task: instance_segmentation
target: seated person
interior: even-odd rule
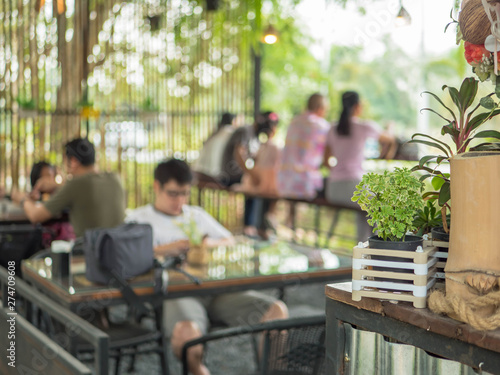
[[[40,200],[43,195],[49,194],[55,191],[54,188],[58,186],[55,179],[56,175],[56,171],[54,166],[44,161],[33,164],[30,176],[30,184],[33,187],[29,197],[35,200]],[[62,222],[54,222],[44,226],[45,230],[42,236],[42,242],[43,248],[48,248],[53,240],[62,240],[67,241],[74,240],[75,236],[73,228],[70,223],[61,221]],[[44,189],[50,186],[50,189]],[[39,183],[43,180],[43,184]]]
[[[253,169],[244,168],[245,171],[240,184],[232,185],[235,190],[253,194],[258,194],[272,196],[278,196],[279,194],[277,187],[277,175],[281,161],[281,150],[275,143],[273,139],[276,133],[279,119],[276,113],[272,112],[266,112],[259,115],[256,120],[257,126],[257,135],[259,139],[265,139],[261,144],[254,159],[255,163]],[[268,239],[267,228],[276,227],[275,211],[276,199],[271,199],[255,198],[253,208],[256,219],[257,233],[264,239]],[[248,235],[255,235],[254,231],[247,227],[245,233]]]
[[[126,220],[147,223],[153,226],[154,248],[155,256],[169,256],[178,255],[189,251],[189,237],[183,232],[178,223],[185,220],[194,220],[199,232],[206,235],[205,242],[206,246],[213,246],[233,243],[233,238],[228,231],[200,207],[186,205],[191,186],[192,176],[189,166],[182,160],[171,159],[158,165],[154,173],[154,185],[155,199],[154,203],[137,209],[127,216]],[[246,292],[230,293],[212,297],[192,298],[184,298],[166,301],[164,306],[165,312],[164,323],[166,334],[170,338],[174,354],[180,358],[183,346],[186,342],[206,334],[211,319],[232,326],[286,318],[288,314],[285,303],[266,295],[253,291]],[[188,353],[189,370],[194,374],[210,374],[202,362],[202,346],[192,347]]]
[[[193,170],[200,172],[214,178],[219,179],[222,171],[222,158],[224,149],[235,129],[234,125],[235,115],[228,113],[224,113],[221,118],[221,120],[216,131],[208,138],[204,144],[199,157],[194,166]]]
[[[85,230],[101,227],[114,227],[122,224],[125,214],[125,194],[119,178],[116,174],[108,173],[99,173],[95,164],[95,150],[93,144],[86,139],[78,138],[68,142],[65,146],[65,154],[64,159],[68,174],[72,177],[52,195],[48,201],[42,203],[35,201],[23,192],[13,191],[11,195],[13,201],[19,203],[32,223],[42,223],[61,214],[62,210],[69,210],[69,218],[77,237],[83,237]]]
[[[39,162],[34,164],[31,171],[30,176],[30,182],[32,190],[30,194],[30,198],[34,200],[42,200],[42,195],[47,194],[49,195],[55,192],[60,185],[56,181],[56,168],[52,165],[44,161]]]

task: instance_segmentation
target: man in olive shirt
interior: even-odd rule
[[[72,177],[52,195],[49,201],[42,203],[36,202],[20,192],[13,192],[12,197],[13,201],[19,202],[31,222],[36,223],[44,222],[59,215],[63,210],[68,209],[70,222],[73,226],[76,236],[80,237],[84,235],[85,230],[99,227],[110,228],[122,224],[125,216],[125,194],[119,178],[116,174],[108,173],[98,173],[95,163],[95,150],[93,144],[86,139],[78,138],[68,142],[65,146],[65,162],[68,174]]]

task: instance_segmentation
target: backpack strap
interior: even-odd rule
[[[109,284],[119,289],[125,299],[132,309],[136,321],[140,321],[144,316],[148,315],[149,310],[144,303],[140,299],[127,282],[127,281],[123,279],[119,273],[113,270],[109,270],[109,269],[103,266],[102,269],[110,278],[110,282]]]

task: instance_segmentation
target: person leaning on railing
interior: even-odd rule
[[[342,112],[338,121],[333,124],[327,135],[324,159],[324,165],[330,168],[330,173],[325,192],[326,197],[329,202],[358,208],[357,203],[352,202],[351,198],[356,186],[361,180],[364,170],[362,165],[365,159],[364,152],[366,140],[370,138],[376,139],[385,153],[385,158],[392,158],[396,150],[396,144],[393,136],[382,131],[377,124],[371,121],[361,119],[362,107],[358,94],[353,91],[348,91],[342,94]],[[358,241],[364,242],[372,233],[372,228],[367,222],[365,212],[357,212],[357,235]],[[337,162],[332,168],[329,163],[331,157],[335,157]]]

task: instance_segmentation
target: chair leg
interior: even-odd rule
[[[122,356],[121,350],[118,350],[118,354],[115,363],[115,375],[119,375],[120,364],[121,360],[121,354]]]
[[[130,372],[136,371],[135,370],[135,365],[136,353],[134,352],[131,356],[131,360],[127,371]],[[133,349],[134,351],[137,350],[137,347],[134,347]]]

